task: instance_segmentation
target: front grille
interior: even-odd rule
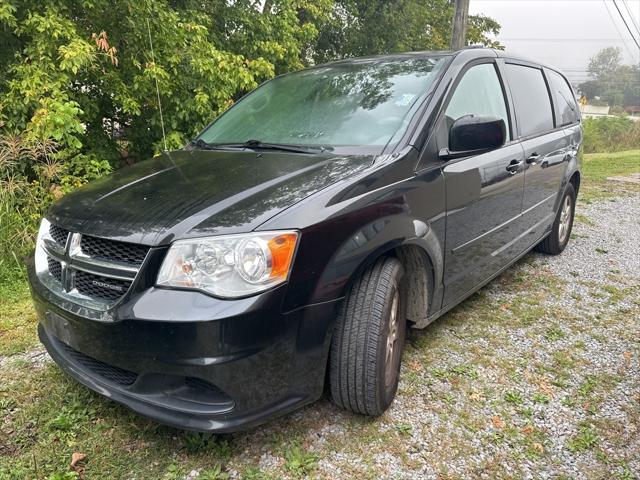
[[[48,273],[45,273],[49,288],[66,297],[70,300],[94,309],[106,309],[119,300],[127,293],[151,247],[94,237],[70,231],[56,225],[50,225],[49,235],[53,241],[44,242],[43,247],[47,253]]]
[[[97,259],[134,265],[141,265],[150,247],[140,245],[88,236],[84,235],[81,240],[81,249],[84,254]]]
[[[48,268],[50,273],[58,282],[62,282],[62,272],[61,263],[55,260],[50,257],[47,257]]]
[[[118,279],[101,276],[79,270],[75,273],[75,280],[74,285],[77,290],[84,295],[109,301],[114,301],[118,299],[129,289],[131,282]]]
[[[113,366],[92,358],[80,352],[61,342],[60,345],[69,356],[78,363],[95,374],[113,383],[124,386],[131,386],[137,379],[139,374]]]
[[[69,232],[69,231],[63,228],[56,225],[51,224],[49,229],[49,233],[52,239],[60,246],[65,247]]]

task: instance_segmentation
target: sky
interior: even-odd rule
[[[602,48],[612,46],[622,48],[623,64],[640,63],[640,50],[633,41],[631,35],[625,26],[612,0],[470,0],[470,14],[483,14],[497,20],[502,26],[500,33],[496,38],[507,50],[557,67],[564,71],[571,81],[577,83],[589,79],[586,70],[590,58]],[[636,26],[640,27],[640,0],[615,0],[639,44],[640,34]],[[635,25],[631,20],[632,15]]]

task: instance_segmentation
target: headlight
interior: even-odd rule
[[[290,271],[299,233],[293,231],[277,231],[193,239],[177,241],[171,247],[161,267],[156,285],[192,289],[205,291],[220,297],[241,297],[261,292],[286,281]]]
[[[43,218],[41,222],[36,241],[35,254],[35,264],[36,272],[39,274],[48,270],[47,255],[44,249],[44,239],[49,236],[50,227],[50,223],[47,219]]]

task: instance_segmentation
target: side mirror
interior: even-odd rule
[[[496,117],[484,116],[465,115],[457,119],[453,124],[449,132],[449,148],[442,149],[440,152],[440,157],[445,159],[458,158],[495,149],[501,147],[506,142],[506,126],[504,120]]]

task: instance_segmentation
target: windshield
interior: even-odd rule
[[[446,56],[370,62],[341,63],[306,70],[278,77],[264,84],[239,102],[207,128],[197,139],[211,144],[242,143],[252,140],[263,142],[292,145],[333,147],[350,146],[384,147],[399,130],[404,130],[413,112],[425,95],[437,76]]]

